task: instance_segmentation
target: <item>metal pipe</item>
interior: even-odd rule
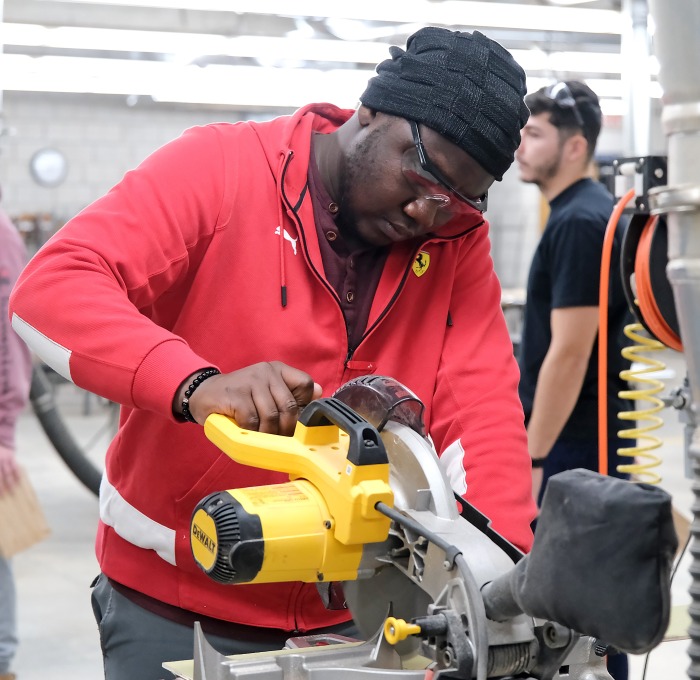
[[[623,148],[626,157],[648,155],[650,142],[650,76],[648,66],[650,54],[650,42],[648,28],[648,11],[647,0],[623,0],[622,14],[625,19],[621,36],[622,78],[624,97],[626,104],[626,114],[623,120]]]
[[[667,274],[673,288],[694,410],[700,405],[700,72],[697,67],[700,62],[700,3],[695,0],[650,0],[651,14],[656,24],[655,50],[660,62],[660,81],[664,92],[662,122],[668,143],[668,186],[657,189],[651,198],[652,212],[666,215],[669,237]],[[695,680],[700,680],[700,548],[697,541],[700,536],[700,433],[694,428],[689,452],[693,460],[695,501],[693,505],[691,582],[689,611],[691,622],[689,630],[691,641],[688,651],[691,661],[687,676]]]

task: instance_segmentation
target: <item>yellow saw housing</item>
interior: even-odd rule
[[[393,507],[393,494],[389,485],[389,464],[382,440],[374,427],[341,401],[331,398],[317,400],[303,410],[292,438],[241,429],[232,419],[222,415],[211,415],[204,424],[207,437],[237,462],[288,473],[291,481],[283,484],[227,490],[210,494],[196,506],[192,516],[190,541],[195,562],[212,578],[223,583],[260,583],[298,580],[307,582],[356,579],[365,544],[385,541],[391,521],[374,508],[379,501]]]

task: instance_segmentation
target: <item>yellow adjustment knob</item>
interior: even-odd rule
[[[409,623],[402,619],[397,619],[393,617],[388,617],[385,622],[384,627],[384,635],[387,640],[392,646],[412,635],[418,634],[422,631],[419,625]]]

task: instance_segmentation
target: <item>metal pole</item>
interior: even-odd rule
[[[649,72],[650,42],[648,28],[648,13],[647,0],[623,0],[622,10],[624,21],[621,42],[623,98],[626,103],[626,114],[623,119],[623,149],[625,157],[649,155],[650,137],[650,76]]]
[[[664,92],[662,122],[668,142],[668,186],[659,188],[651,200],[653,212],[666,215],[669,237],[667,274],[673,288],[692,398],[692,408],[696,413],[700,402],[700,68],[700,2],[696,0],[651,0],[650,4],[656,27],[654,45],[660,64],[660,81]],[[689,614],[691,619],[689,655],[692,662],[687,672],[691,679],[700,680],[700,537],[700,431],[694,428],[690,447],[694,476],[692,488],[694,493],[691,552],[692,558]]]

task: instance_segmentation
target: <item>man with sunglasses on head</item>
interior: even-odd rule
[[[10,303],[14,327],[54,369],[80,386],[122,404],[121,427],[108,452],[100,496],[100,522],[96,546],[101,572],[92,591],[107,679],[160,678],[162,661],[192,657],[193,622],[198,620],[215,648],[226,654],[281,648],[290,635],[323,630],[354,635],[348,610],[326,610],[314,583],[220,586],[197,569],[189,547],[189,522],[194,505],[212,491],[287,481],[285,475],[235,464],[206,439],[201,426],[211,413],[227,414],[244,428],[291,436],[300,410],[316,397],[329,396],[346,381],[367,374],[389,375],[416,393],[426,406],[426,425],[453,487],[491,519],[493,528],[524,550],[530,548],[535,505],[531,495],[525,429],[517,390],[518,372],[500,305],[500,290],[491,261],[486,210],[488,188],[510,168],[527,116],[525,74],[505,49],[481,34],[426,27],[410,37],[405,50],[394,46],[352,111],[317,103],[271,121],[208,125],[191,129],[150,156],[116,186],[63,227],[26,268]]]
[[[549,478],[560,471],[581,468],[598,471],[598,364],[599,282],[604,235],[614,203],[613,196],[591,176],[591,165],[602,119],[598,98],[590,88],[578,81],[558,82],[525,97],[531,115],[523,131],[522,142],[516,154],[522,181],[536,184],[550,205],[550,213],[530,267],[519,361],[521,376],[519,389],[525,413],[532,466],[533,492],[540,504]],[[618,229],[612,254],[608,324],[608,410],[609,474],[626,478],[616,467],[625,462],[616,451],[632,444],[618,437],[618,412],[632,409],[632,404],[617,394],[628,387],[618,374],[630,365],[620,354],[625,345],[623,328],[631,319],[622,288],[620,273],[620,235]],[[609,669],[616,680],[627,679],[626,655],[609,656]]]

